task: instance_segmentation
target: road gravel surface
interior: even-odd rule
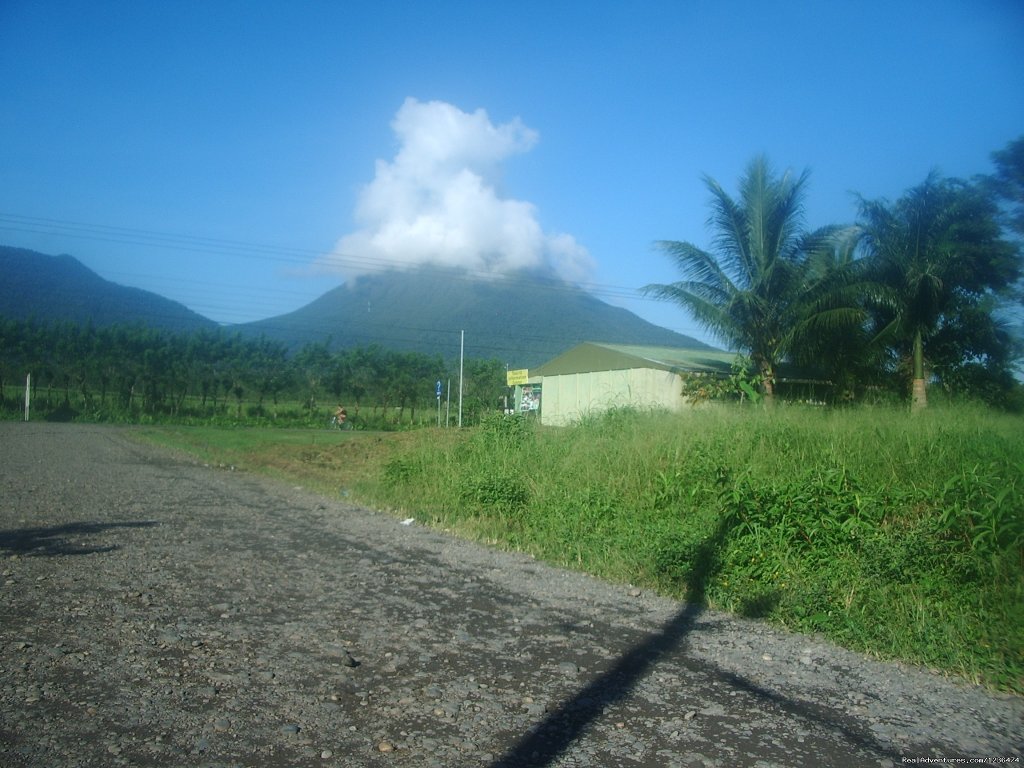
[[[542,564],[522,554],[501,552],[281,482],[223,468],[137,442],[128,428],[9,421],[0,430],[0,766],[261,766],[476,766],[504,768],[523,766],[891,766],[959,760],[1016,761],[1024,751],[1024,703],[908,665],[881,662],[831,644]]]

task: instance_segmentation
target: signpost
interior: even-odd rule
[[[441,421],[441,412],[440,407],[442,391],[442,382],[439,380],[437,380],[435,390],[437,401],[437,426],[440,427]]]
[[[513,370],[507,370],[506,376],[507,378],[507,386],[514,386],[526,384],[528,382],[529,374],[528,369],[517,369]]]
[[[519,409],[520,412],[539,412],[541,406],[542,384],[526,384],[521,386]]]
[[[522,412],[535,411],[539,410],[539,402],[540,384],[529,384],[529,369],[515,369],[506,371],[506,382],[508,387],[515,387],[515,410]]]

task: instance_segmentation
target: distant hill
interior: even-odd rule
[[[713,348],[695,339],[654,325],[626,310],[608,304],[578,288],[558,280],[531,275],[477,280],[460,271],[432,268],[365,275],[327,293],[295,312],[235,327],[245,334],[262,334],[295,348],[312,341],[327,343],[333,349],[379,344],[388,348],[437,354],[449,360],[459,354],[459,330],[465,330],[466,357],[495,357],[508,362],[513,368],[535,366],[584,341],[707,349]]]
[[[565,282],[532,274],[489,279],[472,278],[462,271],[426,267],[362,276],[327,293],[295,312],[229,328],[250,336],[264,335],[295,350],[310,342],[325,342],[334,350],[376,344],[389,349],[421,352],[453,360],[459,355],[459,330],[466,331],[466,357],[499,358],[513,367],[534,367],[585,341],[712,350],[700,341],[651,324],[623,308],[614,307]],[[0,246],[0,317],[45,322],[67,321],[98,326],[137,324],[178,332],[218,328],[218,324],[182,305],[151,292],[119,285],[104,279],[70,255],[50,256],[30,250]]]
[[[63,321],[100,326],[119,324],[138,324],[178,332],[218,327],[216,323],[178,303],[148,291],[122,286],[104,279],[69,255],[50,256],[30,250],[0,246],[0,317],[22,320],[34,319],[43,323]]]

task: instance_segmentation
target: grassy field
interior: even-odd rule
[[[393,453],[409,442],[411,433],[388,433],[331,429],[194,426],[148,426],[137,428],[136,434],[145,440],[188,453],[212,465],[262,473],[300,483],[323,494],[348,496],[360,490],[365,500],[367,490],[377,486],[381,466]]]
[[[618,411],[563,429],[541,429],[522,419],[495,417],[474,430],[425,430],[395,434],[289,430],[148,428],[146,437],[200,454],[209,462],[274,473],[331,495],[340,494],[492,545],[523,550],[545,560],[810,633],[820,633],[849,648],[925,665],[998,689],[1024,694],[1024,420],[980,410],[937,408],[916,416],[894,410],[836,410],[784,407],[769,413],[751,408],[710,408],[678,416]]]

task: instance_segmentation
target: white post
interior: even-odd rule
[[[451,385],[450,378],[448,378],[447,381],[446,399],[445,412],[445,429],[449,428],[450,416],[450,395]]]
[[[30,411],[31,376],[29,372],[26,377],[24,412],[24,421],[29,421]]]
[[[461,430],[462,424],[463,387],[463,369],[464,347],[464,329],[460,333],[460,364],[459,381],[458,426]]]

